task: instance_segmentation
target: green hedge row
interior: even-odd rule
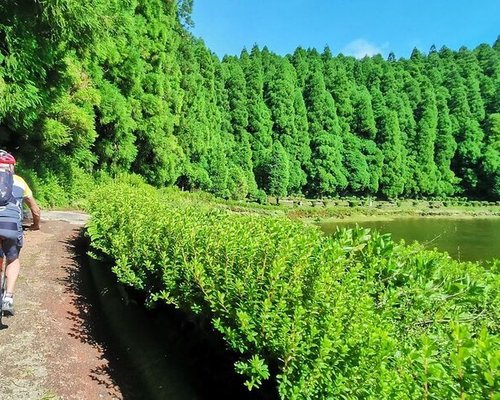
[[[332,237],[325,236],[316,228],[285,219],[234,214],[209,201],[173,192],[163,193],[145,185],[119,182],[94,191],[90,201],[91,220],[87,228],[94,248],[114,258],[114,271],[120,281],[146,292],[151,302],[162,301],[212,320],[213,327],[222,334],[230,348],[241,353],[241,358],[234,368],[246,376],[248,389],[258,387],[264,379],[275,379],[281,399],[406,399],[499,398],[498,368],[500,356],[498,333],[500,312],[499,287],[499,261],[484,265],[454,262],[447,255],[393,242],[388,236],[362,229],[340,231]]]

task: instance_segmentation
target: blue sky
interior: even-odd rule
[[[500,32],[500,0],[423,0],[417,1],[393,0],[194,0],[193,19],[196,26],[191,30],[194,35],[203,39],[208,47],[220,57],[226,54],[238,55],[245,46],[249,51],[255,43],[262,48],[265,44],[272,51],[281,55],[293,52],[296,47],[301,46],[305,48],[314,47],[321,51],[328,44],[333,54],[341,53],[358,57],[380,53],[386,57],[391,50],[398,57],[408,58],[414,46],[426,54],[433,43],[439,49],[444,45],[456,51],[463,45],[471,49],[482,43],[493,44]]]

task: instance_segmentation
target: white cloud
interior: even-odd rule
[[[353,56],[356,58],[360,59],[367,56],[371,57],[377,54],[384,54],[383,49],[387,48],[387,44],[381,45],[383,46],[378,46],[364,39],[360,38],[352,41],[343,48],[342,51],[343,54]]]

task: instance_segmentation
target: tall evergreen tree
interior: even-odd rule
[[[305,81],[309,73],[309,65],[307,51],[301,47],[297,47],[294,52],[290,59],[290,60],[296,71],[297,77],[297,84],[301,91],[303,91],[305,86]]]
[[[272,143],[272,125],[271,114],[264,101],[264,74],[260,50],[254,45],[250,55],[243,51],[240,60],[245,74],[247,91],[248,126],[247,129],[251,136],[252,158],[255,178],[259,187],[264,189],[267,185],[267,180],[266,169],[270,159]]]
[[[438,119],[436,101],[430,81],[426,81],[423,85],[421,100],[415,111],[415,115],[417,120],[417,133],[415,137],[413,150],[414,152],[415,166],[413,178],[418,188],[419,192],[425,195],[433,195],[436,191],[438,178],[437,173],[437,169],[434,160],[434,148],[435,144]]]
[[[387,198],[396,198],[402,194],[404,189],[404,178],[401,173],[403,166],[403,143],[402,143],[397,114],[395,111],[387,110],[377,134],[377,141],[382,152],[383,156],[383,163],[379,185],[379,191],[381,195]]]
[[[363,141],[350,133],[346,133],[343,138],[343,163],[348,184],[347,191],[349,193],[361,195],[367,192],[367,190],[370,186],[370,173],[369,166],[363,152]]]
[[[496,112],[500,103],[500,56],[493,48],[485,44],[481,44],[475,51],[475,54],[481,69],[479,77],[481,97],[484,103],[486,115]]]
[[[367,195],[374,195],[379,193],[380,184],[380,180],[382,175],[382,171],[384,159],[382,152],[377,146],[374,140],[362,139],[362,151],[365,157],[369,173],[369,181],[364,194]]]
[[[295,70],[287,58],[273,57],[273,64],[274,75],[267,81],[265,93],[266,102],[271,112],[273,123],[273,135],[274,141],[280,141],[289,157],[289,190],[292,192],[299,192],[306,181],[306,175],[302,168],[304,160],[308,159],[308,152],[305,146],[308,142],[308,138],[307,131],[298,131],[298,125],[301,129],[308,128],[303,118],[303,104],[298,96],[297,85],[297,80]]]
[[[463,78],[459,75],[457,69],[449,70],[448,76],[445,81],[450,91],[450,98],[448,103],[452,125],[453,134],[457,143],[457,150],[452,161],[452,167],[454,171],[462,180],[462,186],[465,191],[470,194],[476,190],[478,183],[478,163],[480,159],[483,145],[482,141],[484,135],[478,122],[472,116],[467,99],[467,90]]]
[[[351,93],[353,108],[355,110],[351,123],[351,129],[354,134],[367,139],[374,139],[377,131],[371,100],[371,95],[365,87],[356,87],[358,88],[353,88]]]
[[[257,186],[253,172],[252,154],[250,142],[251,138],[250,134],[247,130],[248,123],[247,98],[245,77],[241,66],[235,57],[224,57],[223,64],[227,71],[225,83],[225,87],[228,97],[228,101],[230,124],[229,128],[234,140],[234,144],[230,155],[233,166],[230,171],[230,178],[233,182],[233,192],[237,198],[241,198],[245,197],[249,194],[257,194]]]
[[[283,197],[287,195],[287,189],[289,185],[289,162],[287,153],[279,141],[275,141],[272,147],[271,158],[268,165],[269,169],[269,186],[268,188],[269,194],[277,198],[277,202],[279,202],[279,198]]]
[[[447,103],[449,94],[446,88],[441,87],[437,90],[436,97],[436,104],[438,115],[435,148],[435,163],[439,174],[437,190],[437,195],[451,195],[455,193],[458,180],[451,169],[451,162],[454,156],[457,146],[453,134],[453,130]]]
[[[490,115],[487,121],[485,133],[486,131],[485,149],[481,161],[480,173],[481,181],[481,188],[484,194],[493,199],[500,199],[500,113],[495,113]]]
[[[480,72],[480,67],[477,59],[472,52],[464,47],[462,47],[457,54],[456,58],[458,66],[460,70],[460,74],[464,80],[465,86],[467,93],[467,102],[471,113],[471,117],[480,123],[484,120],[485,116],[484,103],[480,91],[480,82],[479,78]]]
[[[135,170],[143,174],[152,183],[159,185],[168,185],[174,183],[180,173],[180,165],[183,155],[176,138],[173,134],[177,119],[170,105],[178,100],[177,96],[180,91],[180,80],[179,65],[172,51],[167,53],[166,48],[178,50],[180,37],[173,34],[178,25],[175,5],[150,0],[144,2],[134,10],[134,19],[136,26],[136,31],[139,35],[136,49],[140,54],[140,61],[139,80],[135,82],[124,82],[123,86],[125,91],[129,89],[131,95],[139,102],[140,106],[136,113],[138,122],[136,133],[139,152],[134,166]],[[141,160],[150,160],[147,164]],[[157,45],[162,42],[162,46]]]
[[[294,101],[295,123],[295,135],[292,139],[287,147],[290,160],[290,175],[288,192],[293,194],[302,193],[303,189],[307,182],[307,175],[305,171],[309,170],[311,163],[311,154],[309,128],[307,117],[307,112],[303,96],[299,87],[295,89]]]
[[[346,172],[343,165],[343,153],[341,132],[333,99],[327,91],[324,83],[320,61],[313,58],[310,65],[310,73],[306,81],[304,96],[307,112],[311,142],[312,155],[311,160],[311,169],[309,176],[308,191],[312,194],[320,196],[330,196],[335,195],[344,190],[347,186]]]
[[[339,61],[332,57],[331,50],[327,47],[322,54],[325,85],[327,90],[331,95],[334,100],[339,120],[339,124],[342,132],[346,133],[351,131],[351,124],[353,124],[353,119],[354,109],[351,100],[351,94],[353,90],[352,82],[348,78],[345,68]]]

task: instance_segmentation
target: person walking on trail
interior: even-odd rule
[[[16,162],[15,158],[9,153],[0,149],[0,239],[1,243],[0,256],[0,271],[3,266],[3,262],[4,254],[7,261],[6,266],[6,272],[7,284],[6,291],[2,299],[4,313],[10,315],[14,315],[14,292],[16,281],[19,275],[20,267],[19,253],[23,244],[22,215],[23,203],[26,203],[31,211],[33,218],[33,224],[27,229],[36,230],[40,229],[40,209],[35,200],[31,190],[22,177],[15,175],[14,168]]]

